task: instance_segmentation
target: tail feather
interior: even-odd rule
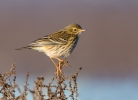
[[[32,49],[31,48],[30,46],[25,46],[27,47],[23,47],[15,49],[16,50],[28,49]]]

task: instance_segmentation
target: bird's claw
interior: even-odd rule
[[[68,64],[70,63],[65,59],[63,61],[62,59],[59,63],[59,64],[61,67],[65,66],[72,67]]]

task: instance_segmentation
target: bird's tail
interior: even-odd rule
[[[15,49],[16,50],[28,49],[31,49],[31,46],[25,46],[27,47],[23,47]]]

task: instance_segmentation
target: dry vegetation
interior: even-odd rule
[[[73,100],[77,100],[78,96],[78,92],[77,81],[78,74],[82,68],[79,69],[76,73],[66,77],[65,76],[63,72],[58,75],[55,74],[55,78],[52,78],[48,85],[44,84],[44,80],[45,80],[43,76],[38,77],[34,82],[34,88],[32,89],[27,88],[29,87],[28,78],[29,80],[29,72],[26,73],[26,79],[24,89],[25,90],[21,91],[20,87],[16,80],[16,75],[15,64],[12,64],[12,66],[9,72],[3,73],[5,74],[0,74],[0,100],[27,100],[27,97],[28,93],[31,93],[33,98],[33,100],[67,100],[71,99]],[[20,95],[16,96],[15,93],[15,92],[19,92]],[[66,95],[65,92],[68,92],[69,94],[70,95]],[[43,92],[44,88],[47,92]],[[62,65],[61,67],[63,67]]]

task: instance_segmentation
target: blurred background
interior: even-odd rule
[[[79,100],[138,100],[138,0],[72,0],[18,0],[0,0],[0,73],[4,73],[10,70],[12,61],[16,64],[17,76],[17,81],[21,86],[25,85],[25,75],[28,70],[30,73],[30,79],[29,77],[30,88],[32,88],[34,84],[33,81],[39,76],[43,75],[46,79],[45,84],[49,83],[51,79],[54,75],[55,68],[53,64],[47,56],[42,53],[36,51],[30,50],[15,51],[14,49],[19,47],[26,46],[35,40],[58,30],[63,28],[69,24],[73,23],[77,23],[81,25],[83,29],[86,29],[86,32],[83,32],[81,36],[78,44],[74,51],[68,58],[71,68],[65,67],[64,72],[68,75],[75,73],[81,66],[83,68],[78,77]]]

